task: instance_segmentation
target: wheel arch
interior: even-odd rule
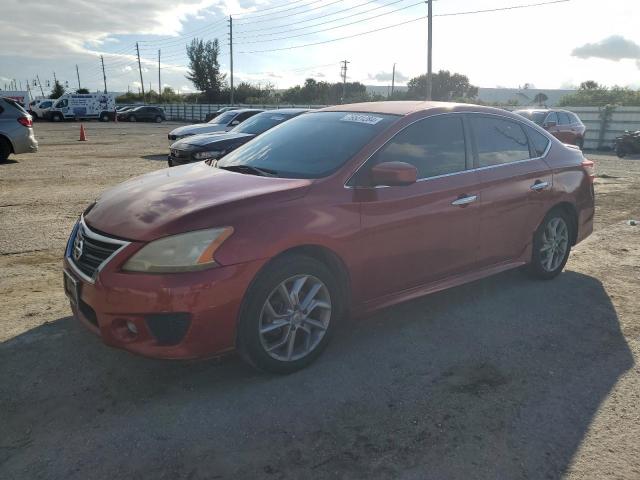
[[[571,244],[573,247],[576,243],[578,232],[578,212],[575,206],[570,202],[566,201],[562,201],[550,208],[545,217],[552,211],[559,210],[563,212],[570,218],[571,222]],[[540,222],[544,221],[544,219]]]
[[[10,149],[10,153],[15,153],[14,147],[12,142],[11,141],[6,135],[0,134],[0,141],[4,141],[9,145]]]

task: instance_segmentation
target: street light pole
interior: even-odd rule
[[[432,35],[432,0],[427,0],[428,8],[428,40],[427,63],[427,71],[426,94],[426,100],[431,100],[432,98]]]

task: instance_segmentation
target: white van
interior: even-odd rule
[[[57,99],[50,110],[46,114],[46,118],[55,121],[61,121],[67,119],[98,119],[101,121],[106,121],[113,120],[115,116],[115,94],[92,93],[90,94],[66,94]]]

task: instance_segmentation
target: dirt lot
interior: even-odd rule
[[[41,148],[37,154],[15,157],[15,162],[0,165],[0,440],[0,479],[141,479],[334,478],[481,479],[639,479],[640,471],[640,228],[627,225],[628,218],[640,219],[640,159],[619,160],[611,156],[589,155],[598,164],[596,233],[575,249],[564,273],[552,282],[534,282],[514,271],[385,310],[374,316],[345,324],[323,356],[311,368],[286,377],[257,374],[232,357],[221,362],[173,363],[144,359],[105,347],[72,318],[61,288],[61,257],[66,238],[78,213],[104,189],[134,175],[165,167],[168,125],[87,123],[88,143],[78,143],[78,123],[35,125]]]

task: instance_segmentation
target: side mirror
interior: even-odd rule
[[[236,126],[240,124],[240,121],[236,120],[233,120],[230,124],[230,126]]]
[[[557,126],[557,122],[549,121],[551,122],[547,122],[544,124],[544,128],[551,128]]]
[[[408,163],[396,161],[384,162],[374,166],[371,171],[371,181],[374,186],[406,186],[416,183],[418,173],[416,168],[412,165]]]

